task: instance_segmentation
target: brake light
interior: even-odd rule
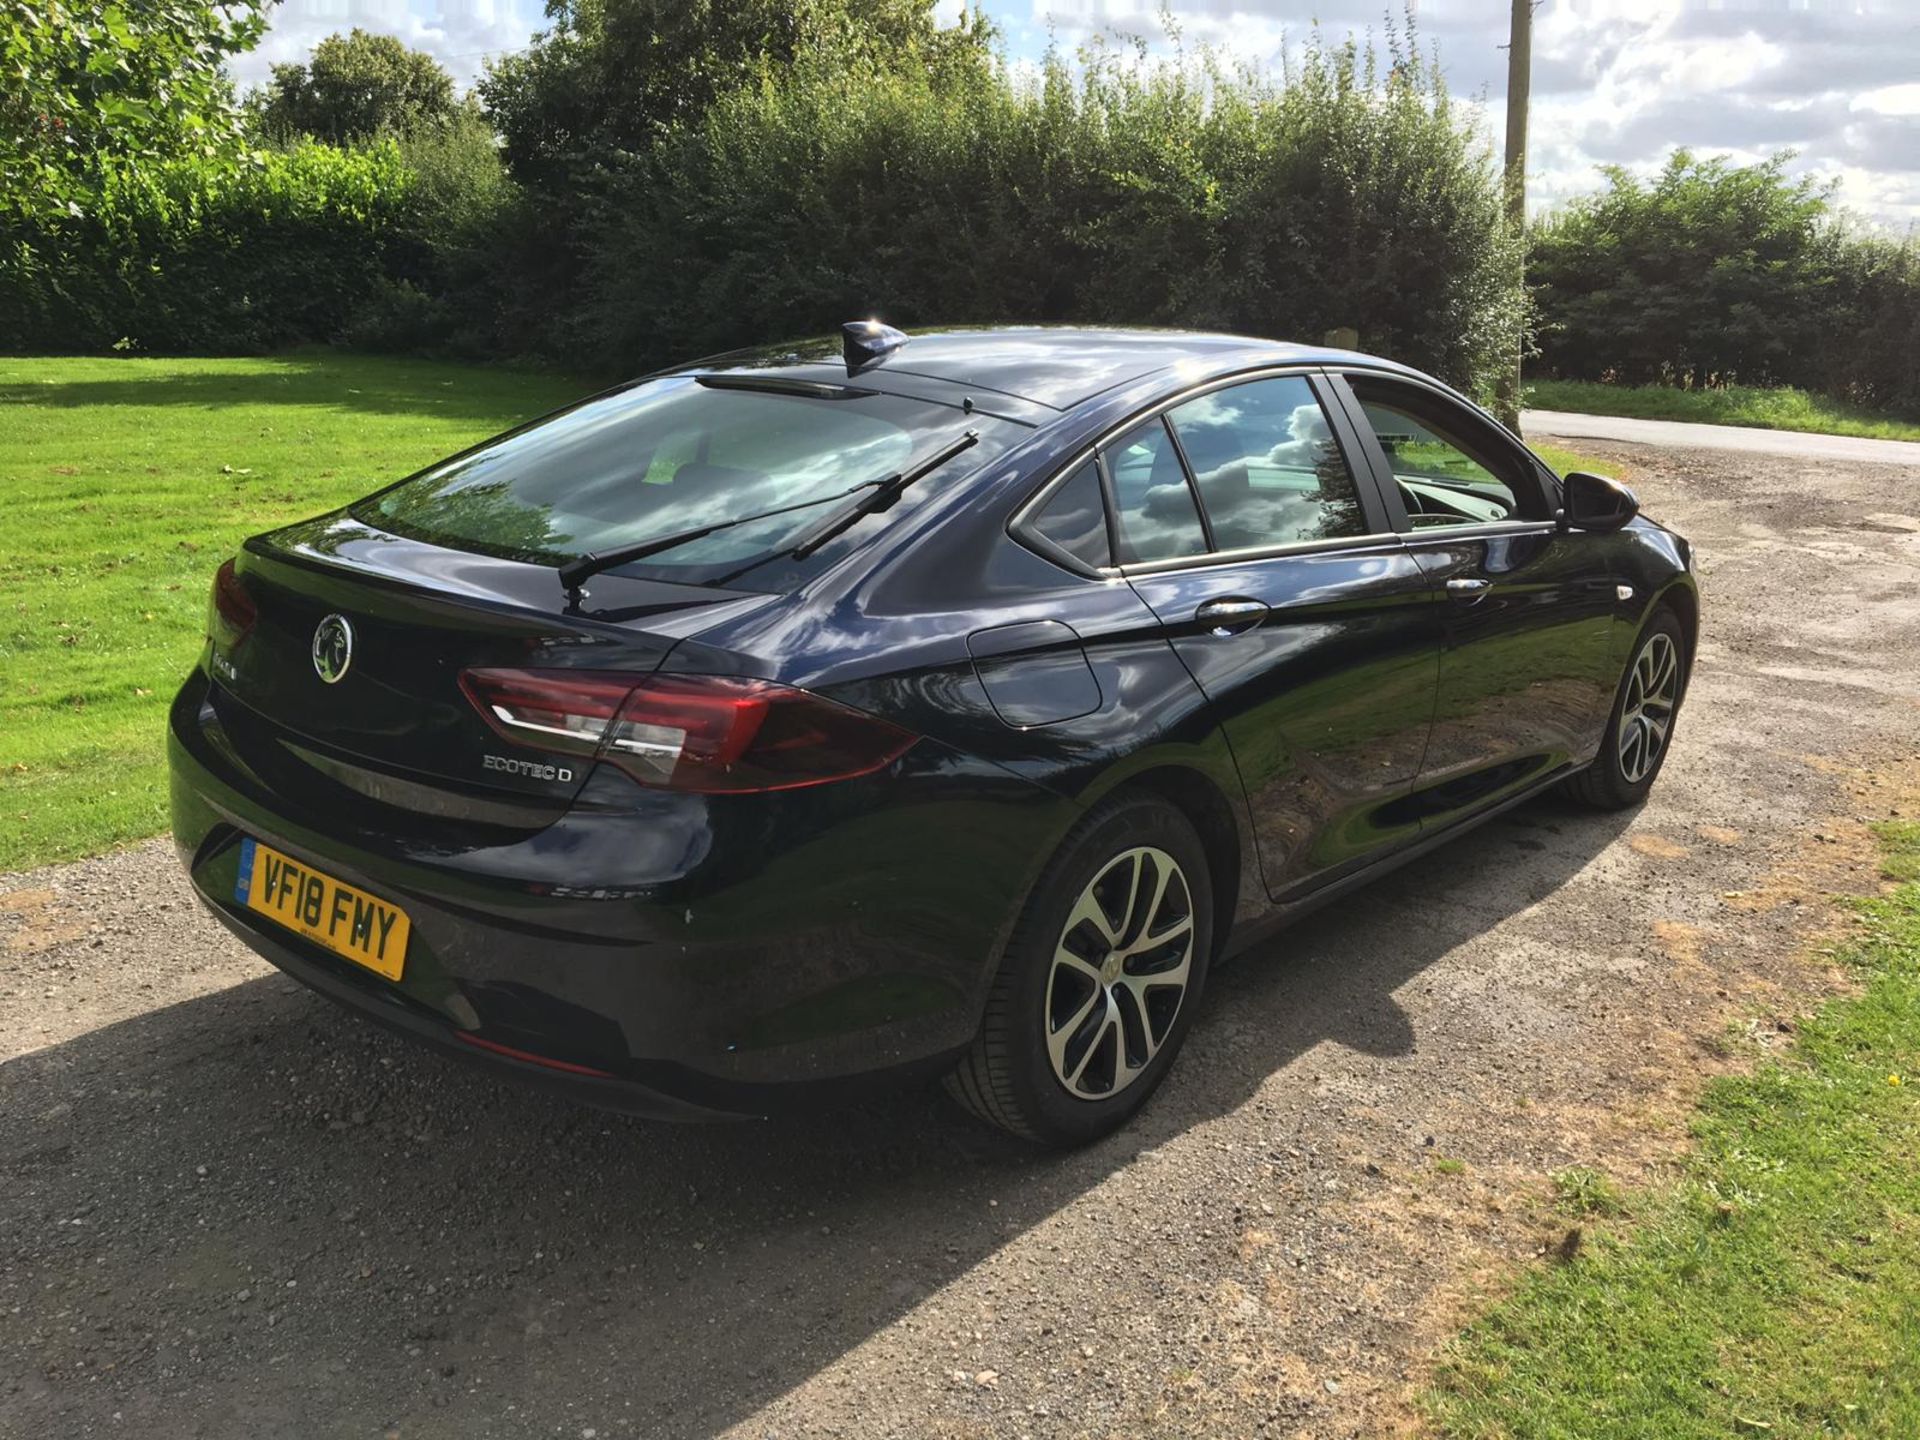
[[[208,638],[220,647],[230,651],[237,648],[247,637],[257,620],[257,607],[238,579],[233,559],[221,563],[214,578],[208,622]]]
[[[767,681],[726,676],[656,675],[643,678],[595,672],[477,669],[462,673],[462,688],[496,732],[513,743],[597,758],[619,766],[644,785],[711,793],[791,789],[869,774],[899,758],[919,737],[900,727],[804,691]]]

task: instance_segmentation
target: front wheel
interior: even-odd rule
[[[1107,802],[1090,813],[1068,837],[1036,886],[1004,952],[973,1049],[947,1081],[949,1091],[972,1113],[1021,1137],[1058,1147],[1086,1143],[1122,1126],[1158,1087],[1185,1037],[1203,983],[1212,941],[1212,903],[1207,857],[1194,828],[1179,811],[1153,796],[1130,796]]]
[[[1622,678],[1600,752],[1591,766],[1568,781],[1568,791],[1586,804],[1616,811],[1642,803],[1665,762],[1687,677],[1685,639],[1676,615],[1664,608],[1656,613],[1637,640],[1632,660]]]

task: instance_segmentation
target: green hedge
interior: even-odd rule
[[[1541,372],[1553,378],[1704,388],[1730,385],[1793,386],[1866,407],[1920,414],[1920,245],[1858,231],[1832,209],[1827,189],[1786,175],[1787,155],[1747,167],[1677,151],[1659,175],[1646,183],[1622,170],[1608,169],[1606,189],[1574,203],[1535,231],[1528,277],[1535,288]]]
[[[814,333],[870,313],[900,325],[1050,321],[1198,326],[1307,341],[1350,327],[1363,345],[1484,393],[1517,345],[1523,318],[1516,243],[1504,228],[1497,173],[1483,132],[1452,107],[1440,79],[1409,44],[1313,50],[1283,79],[1199,62],[1158,65],[1135,53],[1095,52],[1022,80],[979,45],[910,45],[882,56],[852,29],[778,63],[765,60],[704,110],[669,124],[640,151],[597,153],[568,170],[563,194],[511,180],[485,126],[451,126],[348,151],[308,142],[259,156],[235,175],[176,163],[113,174],[93,212],[7,238],[0,262],[0,343],[19,350],[245,353],[313,341],[483,356],[537,356],[624,375],[691,354]]]
[[[678,126],[655,151],[620,164],[587,210],[584,275],[565,330],[568,347],[619,370],[753,341],[810,333],[867,313],[904,325],[1013,320],[1192,325],[1314,341],[1336,326],[1357,329],[1361,344],[1484,391],[1518,342],[1521,313],[1516,247],[1504,229],[1496,172],[1480,134],[1450,107],[1444,88],[1414,52],[1395,52],[1383,78],[1369,53],[1350,47],[1311,52],[1286,83],[1200,65],[1143,67],[1118,54],[1094,55],[1078,74],[1056,60],[1034,86],[1013,85],[999,67],[867,69],[801,62],[785,79],[723,95],[699,124]]]
[[[118,168],[107,175],[96,206],[82,214],[7,233],[0,245],[0,329],[14,351],[97,352],[114,348],[160,353],[244,354],[337,337],[389,281],[390,251],[399,236],[415,178],[394,143],[350,151],[312,143],[261,153],[237,170],[212,169],[190,160]]]

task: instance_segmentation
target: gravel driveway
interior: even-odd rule
[[[1552,1169],[1594,1163],[1632,1180],[1684,1144],[1684,1104],[1705,1075],[1745,1061],[1836,981],[1803,948],[1834,920],[1821,895],[1872,883],[1866,820],[1917,807],[1920,753],[1920,469],[1623,447],[1616,456],[1650,507],[1697,542],[1708,608],[1695,687],[1656,799],[1634,817],[1594,817],[1549,800],[1522,808],[1220,972],[1172,1082],[1128,1133],[1069,1157],[1034,1157],[957,1117],[925,1092],[803,1121],[680,1129],[608,1117],[515,1090],[373,1032],[269,970],[196,911],[164,845],[0,881],[0,1430],[6,1436],[834,1436],[1375,1435],[1398,1424],[1424,1355],[1486,1291],[1569,1240],[1544,1198]]]

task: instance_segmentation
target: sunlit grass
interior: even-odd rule
[[[1607,1220],[1571,1260],[1544,1268],[1452,1346],[1427,1405],[1440,1435],[1490,1440],[1713,1440],[1742,1435],[1906,1440],[1920,1434],[1920,1079],[1920,851],[1920,824],[1887,828],[1888,875],[1907,881],[1891,898],[1866,905],[1867,935],[1848,956],[1865,988],[1802,1025],[1791,1054],[1709,1088],[1696,1120],[1697,1149],[1678,1184],[1624,1197],[1594,1170],[1562,1170],[1552,1180],[1562,1213]]]
[[[0,871],[81,855],[155,833],[165,825],[163,730],[166,705],[199,649],[211,573],[246,535],[328,509],[580,393],[583,387],[552,376],[422,362],[315,353],[280,358],[226,360],[0,359],[0,484],[6,500],[0,547]]]

